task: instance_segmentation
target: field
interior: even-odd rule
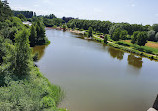
[[[154,42],[148,41],[148,44],[147,42],[145,46],[153,48],[157,48],[158,50],[158,42]],[[124,40],[124,42],[132,43],[131,42],[131,40]]]

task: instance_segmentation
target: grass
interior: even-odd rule
[[[156,42],[148,41],[145,46],[153,48],[157,48],[158,50],[158,42]],[[124,42],[129,43],[131,43],[131,40],[124,40]]]
[[[31,75],[29,75],[28,80],[26,79],[24,80],[12,81],[8,76],[7,80],[9,80],[7,86],[1,87],[0,90],[0,109],[3,109],[3,111],[44,111],[66,111],[66,109],[58,109],[57,106],[63,97],[64,95],[63,91],[57,86],[50,83],[47,78],[44,77],[37,67],[33,67],[35,68],[31,71]]]

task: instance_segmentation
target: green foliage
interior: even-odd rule
[[[34,24],[31,26],[30,38],[29,36],[30,46],[32,47],[36,45],[37,32],[35,27]]]
[[[53,87],[53,89],[51,87],[55,85],[50,84],[46,78],[42,76],[40,72],[36,69],[38,68],[33,68],[35,69],[31,72],[30,79],[28,80],[22,80],[14,81],[10,80],[7,85],[7,87],[1,87],[0,90],[0,109],[3,109],[9,111],[17,111],[21,110],[26,111],[44,111],[51,108],[52,110],[50,111],[58,111],[57,107],[57,102],[55,102],[55,100],[53,96],[56,94],[60,95],[62,94],[57,87]],[[54,90],[58,90],[59,91],[57,93],[57,91],[55,92]],[[61,98],[58,98],[58,100],[61,100]],[[10,79],[12,78],[7,78]],[[53,93],[54,95],[51,94]],[[63,96],[59,96],[61,97]]]
[[[129,47],[131,46],[131,43],[127,43],[122,41],[119,41],[115,43],[117,44]]]
[[[12,17],[12,12],[9,6],[7,1],[2,1],[0,0],[0,21],[2,21],[2,22],[8,19],[10,19],[11,15]]]
[[[72,29],[78,28],[81,29],[88,30],[89,27],[93,27],[92,28],[96,33],[96,31],[106,34],[108,34],[108,31],[110,27],[112,24],[110,21],[106,21],[92,20],[85,20],[74,19],[70,20],[67,24],[68,27]]]
[[[24,15],[26,18],[31,18],[35,15],[37,15],[32,11],[17,11],[13,10],[13,12],[14,16],[18,16],[20,14]]]
[[[30,73],[32,64],[31,60],[33,60],[30,58],[33,58],[29,55],[31,55],[32,51],[30,48],[29,41],[29,34],[28,30],[24,29],[23,30],[18,32],[15,36],[15,48],[16,52],[15,57],[16,62],[15,63],[15,67],[14,74],[18,76],[19,77],[27,75]]]
[[[33,31],[34,34],[32,35],[34,36],[30,37],[36,41],[31,43],[33,44],[30,46],[34,45],[35,42],[35,45],[43,45],[51,43],[50,42],[46,36],[45,33],[45,28],[43,22],[41,20],[37,19],[37,21],[35,23],[35,27],[36,31]],[[35,33],[37,33],[37,37],[36,34]]]
[[[36,28],[33,24],[30,31],[23,25],[21,20],[19,18],[15,17],[11,17],[7,20],[7,14],[6,12],[6,16],[0,16],[0,28],[0,87],[0,109],[4,111],[44,111],[48,110],[53,111],[65,111],[67,110],[57,108],[58,103],[62,100],[63,96],[63,93],[60,87],[53,85],[40,73],[38,68],[34,66],[33,60],[32,51],[30,47],[29,42],[36,42],[35,40],[37,31],[36,32]],[[39,43],[39,40],[46,42],[45,30],[43,24],[39,22],[35,24],[39,24],[38,37],[39,35],[38,41]],[[7,11],[7,9],[3,10],[5,8],[1,7],[1,6],[5,5],[0,0],[0,14]],[[29,41],[29,35],[32,39]]]
[[[57,18],[54,14],[52,14],[44,16],[44,18],[50,19]]]
[[[135,31],[137,32],[134,32],[132,36],[131,43],[135,44],[137,40],[137,36],[139,33],[139,31]]]
[[[158,31],[155,36],[155,41],[158,41]]]
[[[158,24],[153,24],[152,27],[152,29],[156,32],[158,32]]]
[[[147,43],[148,37],[146,32],[139,32],[139,34],[137,36],[137,42],[136,43],[141,46],[143,46]]]
[[[46,27],[53,27],[54,25],[57,26],[61,26],[62,22],[63,23],[65,22],[61,19],[57,18],[49,19],[45,18],[44,17],[43,22]]]
[[[20,14],[16,16],[22,20],[20,21],[27,21],[26,17],[22,14]]]
[[[113,35],[115,31],[115,30],[120,29],[122,29],[122,25],[120,24],[115,24],[111,26],[109,32],[109,33],[112,37]]]
[[[150,30],[149,32],[148,30],[148,40],[152,41],[156,41],[155,36],[156,32],[154,30]]]
[[[111,38],[111,39],[115,41],[119,41],[120,37],[120,35],[121,29],[119,28],[117,28],[114,32]]]
[[[142,52],[146,52],[147,53],[156,55],[158,53],[158,49],[157,48],[153,48],[145,46],[134,45],[133,47],[135,47],[133,48]]]
[[[44,108],[55,107],[55,102],[53,98],[49,97],[45,97],[41,100],[40,107],[44,109]]]
[[[89,27],[88,32],[88,37],[93,37],[93,31],[92,27]]]
[[[63,25],[63,31],[66,31],[66,25]]]
[[[126,30],[128,33],[128,34],[132,35],[134,31],[148,31],[150,26],[145,26],[137,24],[121,23],[111,23],[110,21],[106,21],[92,20],[85,20],[73,19],[71,20],[67,23],[67,26],[72,29],[77,28],[81,29],[88,30],[89,27],[92,27],[95,32],[103,33],[106,34],[110,34],[112,36],[116,29],[119,28],[122,30]]]
[[[104,43],[107,44],[108,39],[108,35],[106,34],[104,38]]]
[[[120,34],[120,39],[125,40],[127,39],[128,32],[126,30],[122,30]]]

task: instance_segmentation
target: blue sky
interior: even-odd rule
[[[39,15],[44,15],[53,13],[54,14],[59,18],[64,16],[69,17],[74,17],[82,19],[102,20],[108,20],[112,22],[125,22],[142,24],[144,25],[149,24],[158,23],[158,0],[8,0],[12,9],[17,10],[27,10],[34,11]]]

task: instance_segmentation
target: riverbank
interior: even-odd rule
[[[107,46],[108,45],[115,48],[125,51],[131,53],[133,53],[142,57],[144,57],[149,58],[149,59],[158,61],[158,55],[155,54],[155,55],[151,53],[153,51],[147,50],[144,49],[143,51],[142,47],[138,46],[134,46],[133,44],[133,46],[129,46],[125,44],[126,45],[121,45],[117,42],[112,41],[108,40],[107,42]],[[83,39],[88,40],[86,39],[91,40],[93,40],[101,43],[104,44],[104,39],[99,37],[101,36],[99,35],[93,34],[93,38],[87,38],[85,35],[85,31],[75,30],[67,29],[67,31],[74,33],[83,35]],[[139,49],[140,48],[140,50],[135,50],[138,49]],[[138,47],[139,47],[139,48],[135,48]],[[62,30],[61,28],[60,30]],[[148,52],[150,53],[147,53]]]

